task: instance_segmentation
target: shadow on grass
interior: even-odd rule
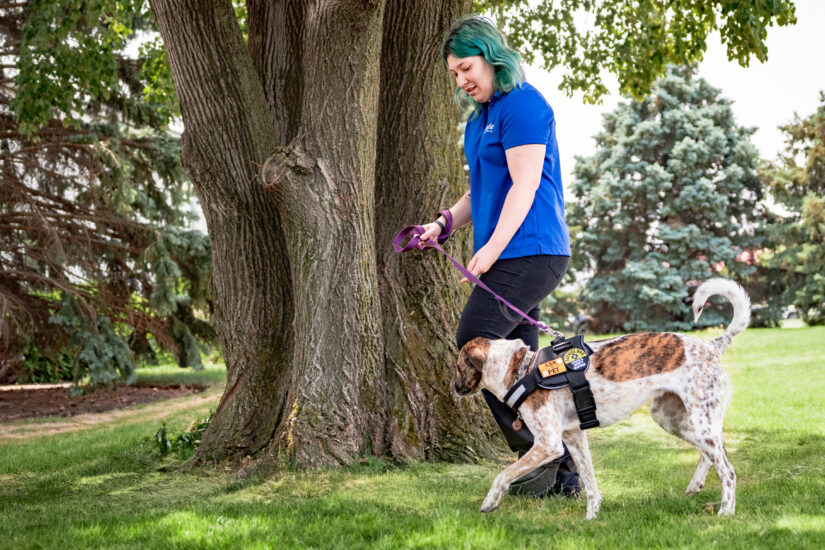
[[[592,445],[598,479],[603,493],[603,508],[597,521],[584,521],[585,500],[551,498],[540,501],[506,496],[499,511],[485,516],[477,509],[500,465],[413,464],[399,468],[373,461],[362,467],[283,473],[269,480],[240,480],[227,476],[156,472],[158,460],[147,443],[121,440],[120,453],[106,453],[106,436],[61,454],[51,470],[43,462],[2,475],[0,490],[6,521],[0,529],[0,538],[13,547],[47,546],[80,547],[268,547],[481,548],[546,547],[579,548],[710,547],[742,548],[771,547],[819,548],[825,538],[825,464],[825,436],[818,434],[750,429],[731,433],[731,457],[739,477],[737,516],[722,519],[701,510],[709,502],[717,510],[720,492],[714,469],[709,473],[707,489],[688,499],[682,493],[696,465],[697,451],[666,434],[623,425],[594,434]]]

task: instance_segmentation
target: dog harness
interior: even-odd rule
[[[541,349],[530,357],[530,353],[526,354],[517,374],[516,382],[504,397],[504,402],[516,412],[528,396],[538,389],[552,390],[570,387],[580,424],[582,430],[600,426],[596,414],[596,404],[585,374],[589,365],[589,356],[593,352],[583,341],[583,335],[577,335],[568,339],[558,338],[549,346]]]

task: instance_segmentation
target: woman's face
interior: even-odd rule
[[[449,53],[447,57],[447,62],[450,72],[456,79],[456,84],[471,96],[477,103],[487,103],[495,91],[494,86],[495,69],[482,55],[459,58]]]

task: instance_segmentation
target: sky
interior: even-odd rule
[[[737,62],[728,61],[726,51],[717,32],[708,38],[708,49],[700,66],[699,75],[715,87],[721,89],[724,97],[733,100],[732,108],[737,122],[742,126],[758,128],[751,139],[763,159],[774,160],[784,145],[784,138],[778,126],[790,122],[796,113],[805,118],[815,111],[819,102],[819,90],[825,90],[825,0],[795,0],[797,24],[789,27],[770,27],[767,34],[768,60],[763,64],[753,57],[748,68],[740,67]],[[601,105],[585,105],[579,93],[571,98],[558,89],[562,74],[561,70],[548,72],[532,67],[526,67],[527,80],[539,89],[554,109],[561,160],[561,164],[565,187],[571,182],[575,156],[591,156],[595,151],[595,141],[591,138],[600,131],[602,114],[610,111],[623,99],[619,95],[615,78],[604,81],[613,94],[604,98]]]

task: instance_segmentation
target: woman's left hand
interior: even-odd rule
[[[498,258],[501,252],[489,243],[488,243],[481,247],[467,265],[467,270],[477,277],[489,270]],[[468,277],[463,277],[459,283],[469,282]]]

